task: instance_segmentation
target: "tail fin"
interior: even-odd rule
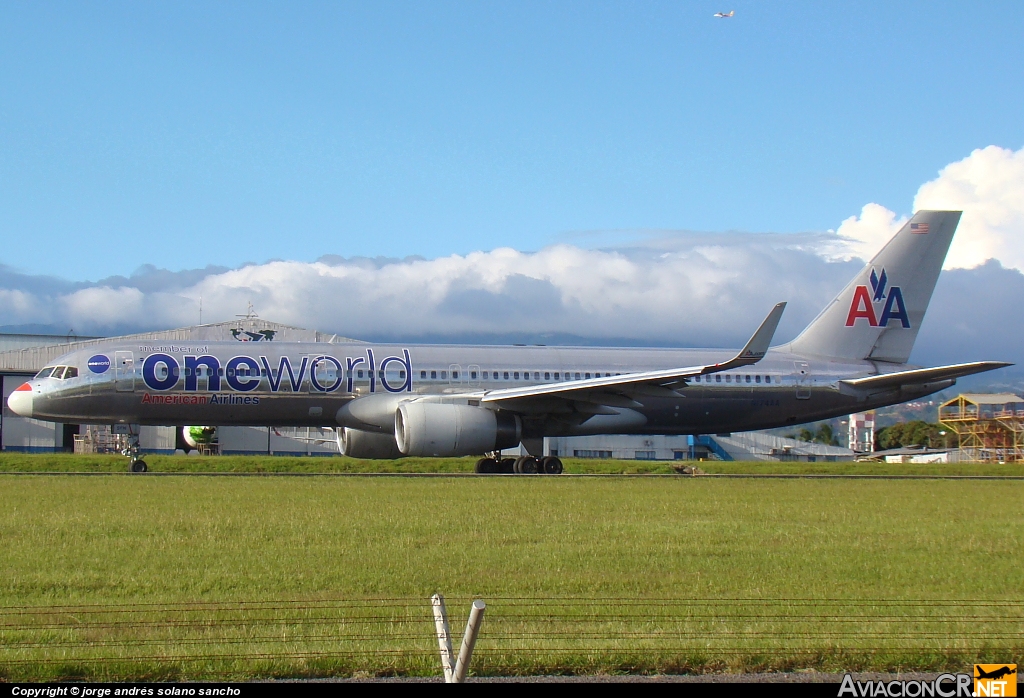
[[[907,362],[926,311],[945,257],[961,215],[960,211],[918,211],[849,284],[788,347],[792,352],[844,359],[868,359],[900,363]]]

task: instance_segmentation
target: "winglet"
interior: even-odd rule
[[[707,373],[716,372],[736,367],[754,364],[761,360],[765,355],[770,345],[787,303],[779,302],[771,311],[744,347],[735,357],[724,363],[709,367],[703,372]]]

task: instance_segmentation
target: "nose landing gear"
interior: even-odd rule
[[[145,461],[140,458],[139,429],[138,425],[129,425],[125,444],[120,453],[129,458],[129,472],[136,473],[144,473],[148,471],[148,467]]]

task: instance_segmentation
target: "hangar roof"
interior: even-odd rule
[[[83,339],[68,342],[68,338],[43,335],[16,335],[21,338],[38,337],[39,341],[34,345],[0,351],[0,373],[34,374],[49,362],[66,353],[103,342],[116,341],[134,342],[173,341],[177,342],[242,340],[268,337],[278,341],[317,342],[345,342],[356,341],[334,334],[300,328],[252,317],[226,322],[200,325],[168,330],[133,334],[116,337]]]
[[[1007,393],[999,394],[975,394],[965,393],[959,396],[970,402],[977,404],[994,404],[1001,405],[1011,403],[1024,402],[1024,399],[1014,394]]]

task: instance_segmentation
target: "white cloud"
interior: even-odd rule
[[[897,214],[878,204],[870,203],[863,207],[860,216],[853,216],[844,220],[836,231],[844,243],[838,246],[831,254],[838,258],[856,258],[869,261],[882,247],[906,222],[906,217],[897,218]]]
[[[990,259],[999,260],[1003,266],[1024,270],[1024,149],[1013,151],[995,146],[972,151],[969,156],[942,169],[937,178],[921,186],[913,202],[913,209],[962,210],[963,215],[944,265],[945,269],[977,267]],[[844,220],[836,232],[844,241],[835,248],[827,251],[833,257],[870,259],[907,220],[882,206],[872,203],[863,207],[861,214]]]
[[[792,339],[906,220],[878,204],[867,204],[858,215],[844,220],[834,234],[671,234],[631,247],[596,251],[562,243],[531,253],[506,248],[427,260],[345,260],[334,257],[313,263],[278,261],[231,270],[216,267],[178,272],[147,268],[134,275],[88,284],[20,275],[0,265],[0,324],[49,324],[86,333],[105,334],[183,326],[197,322],[201,297],[204,322],[231,320],[251,302],[263,318],[359,338],[446,339],[530,337],[532,342],[548,336],[596,342],[643,342],[704,346],[739,346],[776,301],[790,301],[778,339]],[[947,327],[972,338],[998,333],[1000,354],[989,357],[1013,360],[1024,334],[1018,323],[994,319],[1019,316],[1019,292],[985,294],[985,313],[971,306],[978,292],[963,294],[962,289],[994,284],[1024,291],[1024,275],[1008,266],[1024,268],[1024,153],[989,147],[951,165],[920,189],[914,206],[963,209],[965,213],[947,267],[975,266],[994,256],[1004,262],[943,274],[914,359],[966,360],[965,347],[948,343]]]
[[[936,179],[924,184],[919,190],[914,202],[914,209],[940,209],[963,210],[963,216],[947,258],[945,268],[973,268],[990,259],[997,259],[1005,266],[1024,270],[1024,148],[1015,152],[994,145],[971,152],[969,156],[944,168]]]

